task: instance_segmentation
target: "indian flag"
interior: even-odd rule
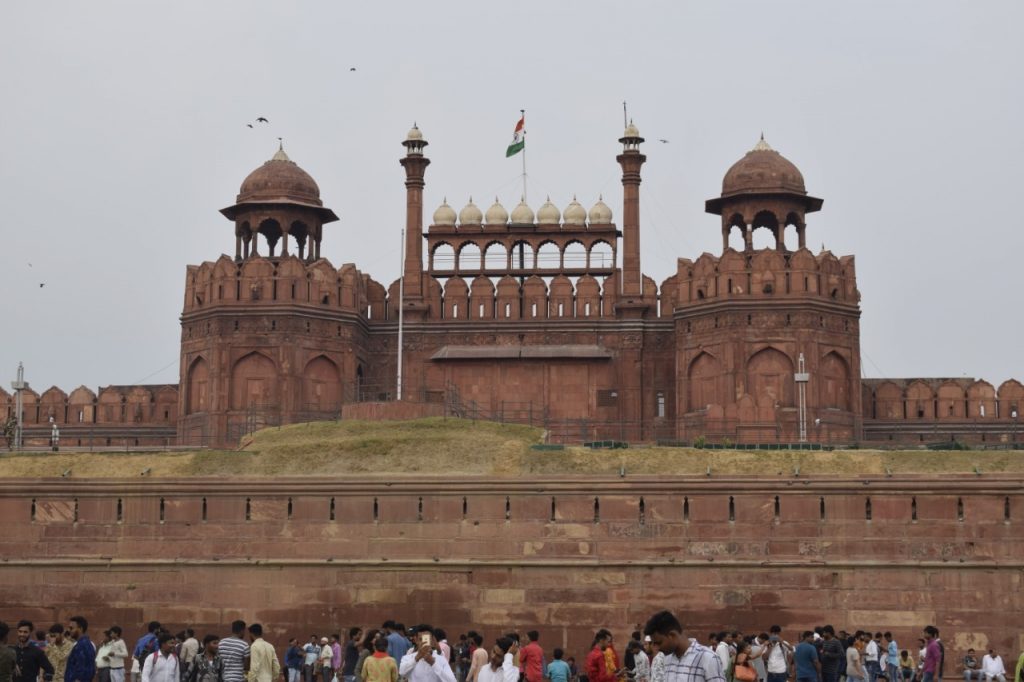
[[[524,127],[525,123],[525,115],[523,115],[516,124],[512,142],[507,148],[506,153],[507,158],[516,154],[523,150],[525,145],[525,131]]]

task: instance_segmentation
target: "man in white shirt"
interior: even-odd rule
[[[770,633],[765,652],[766,664],[767,682],[786,682],[792,662],[793,647],[781,638],[781,626],[773,625],[770,629]]]
[[[125,664],[129,657],[129,653],[126,645],[122,637],[122,627],[115,625],[108,630],[110,639],[109,646],[109,650],[105,657],[109,665],[110,682],[125,682]]]
[[[478,682],[519,682],[520,669],[514,663],[515,654],[518,650],[518,646],[511,638],[502,637],[497,639],[495,646],[492,648],[489,662],[480,669],[477,676]]]
[[[194,629],[188,628],[182,633],[185,635],[181,644],[180,655],[180,663],[183,670],[194,660],[199,651],[199,643],[195,636]]]
[[[750,662],[756,673],[760,682],[766,682],[766,673],[765,664],[763,658],[766,651],[766,645],[768,638],[767,633],[763,633],[755,637],[751,645],[750,658]]]
[[[721,662],[723,672],[728,679],[732,659],[730,647],[728,641],[729,633],[723,631],[718,634],[718,643],[715,649],[715,653]]]
[[[141,682],[180,682],[180,671],[177,657],[174,652],[176,641],[171,634],[164,632],[157,637],[158,650],[148,656],[143,664]]]
[[[987,654],[982,658],[982,673],[985,677],[986,682],[991,682],[996,679],[1000,682],[1006,682],[1006,670],[1001,656],[997,655],[994,650],[990,648]]]
[[[419,625],[414,634],[415,647],[409,649],[402,658],[399,665],[399,675],[411,682],[455,682],[455,677],[448,661],[442,656],[430,626],[426,625]]]
[[[664,682],[725,682],[725,676],[718,656],[710,649],[701,645],[694,640],[684,637],[681,624],[670,611],[662,611],[653,615],[648,621],[644,629],[644,634],[650,636],[653,644],[665,653],[664,674]]]
[[[875,682],[881,671],[879,659],[879,647],[876,640],[869,635],[871,634],[866,634],[865,639],[864,660],[865,668],[867,675],[867,682]]]

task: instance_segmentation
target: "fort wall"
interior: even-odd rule
[[[537,627],[546,646],[562,645],[579,658],[597,627],[609,626],[622,637],[654,610],[672,607],[697,636],[724,626],[756,631],[777,622],[789,632],[824,621],[851,628],[889,629],[908,647],[928,622],[941,627],[951,661],[969,647],[1019,650],[1017,615],[1024,606],[1024,493],[1020,476],[975,477],[829,478],[567,478],[529,481],[467,480],[255,480],[21,481],[0,483],[0,517],[7,523],[0,545],[0,619],[32,618],[42,623],[83,612],[96,624],[119,622],[131,638],[147,619],[223,632],[235,617],[267,623],[275,643],[352,624],[375,625],[389,617],[442,624],[454,635],[473,627],[492,637],[509,629]]]

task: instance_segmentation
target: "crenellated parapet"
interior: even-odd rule
[[[1020,418],[1024,402],[1024,386],[1017,379],[1008,379],[996,387],[983,379],[964,378],[930,378],[864,379],[862,385],[865,418],[881,420],[910,421],[935,420],[942,421],[979,420],[1011,422]]]
[[[29,388],[22,392],[23,411],[22,420],[28,426],[55,424],[67,426],[109,425],[132,424],[141,426],[152,425],[174,425],[177,419],[178,387],[173,384],[153,385],[113,385],[99,388],[97,392],[83,385],[68,393],[54,385],[40,394]],[[15,404],[14,396],[0,389],[0,412],[8,417],[14,416]]]

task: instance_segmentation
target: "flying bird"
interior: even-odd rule
[[[662,143],[669,143],[669,140],[665,139],[660,139],[658,140]]]
[[[42,288],[45,286],[45,283],[39,283],[39,287]]]
[[[255,120],[258,122],[263,123],[269,123],[268,119],[264,117],[259,117]]]
[[[248,128],[252,129],[254,127],[253,124],[249,123],[247,124],[246,124]]]
[[[350,67],[350,72],[355,72],[357,69],[354,67]]]

